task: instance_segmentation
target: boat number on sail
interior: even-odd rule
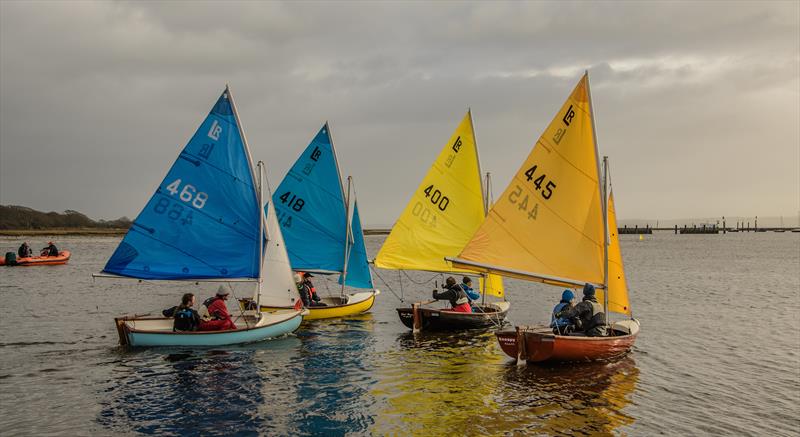
[[[412,215],[419,218],[422,223],[430,227],[435,228],[436,226],[436,218],[435,213],[431,212],[431,210],[419,201],[417,201],[412,209]]]
[[[529,210],[529,198],[528,194],[525,194],[524,198],[518,203],[519,199],[523,192],[523,188],[519,185],[515,185],[515,190],[510,193],[508,198],[511,204],[518,204],[518,208],[521,211],[526,212],[529,219],[534,221],[537,217],[538,213],[538,203],[534,200],[531,208]]]
[[[567,129],[575,116],[575,112],[572,105],[570,105],[563,117],[562,120],[566,127],[562,128],[559,128],[552,138],[554,143],[559,146],[561,140],[562,140],[567,131]]]
[[[293,209],[294,211],[299,212],[303,209],[305,203],[303,199],[294,195],[293,196],[291,192],[287,192],[282,195],[278,198],[281,200],[281,203]]]
[[[449,204],[449,197],[442,195],[439,189],[434,189],[434,185],[429,185],[424,191],[425,195],[433,204],[437,206],[440,211],[445,211]]]
[[[543,173],[537,176],[536,177],[537,165],[534,165],[526,171],[525,174],[527,181],[533,181],[534,186],[537,191],[541,189],[541,194],[544,199],[550,199],[553,193],[553,190],[557,185],[551,180],[545,183],[546,175]],[[544,183],[544,188],[541,187]]]
[[[176,179],[165,188],[173,196],[178,195],[179,199],[184,202],[189,203],[194,207],[201,210],[205,205],[208,198],[208,194],[204,192],[198,192],[194,186],[190,184],[185,184],[181,190],[182,179]]]

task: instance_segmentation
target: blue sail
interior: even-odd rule
[[[328,125],[325,124],[291,168],[286,176],[275,191],[272,197],[292,267],[296,270],[342,272],[344,268],[345,247],[347,236],[347,214],[338,166],[332,145]],[[361,281],[355,280],[351,282],[348,274],[347,285],[361,288],[372,287]]]
[[[274,193],[272,197],[293,270],[322,270],[339,272],[343,269],[346,232],[346,213],[340,177],[327,125],[325,124],[291,168]]]
[[[365,246],[360,218],[358,210],[357,202],[354,202],[355,205],[351,225],[353,236],[352,246],[350,252],[346,277],[346,285],[356,288],[374,288],[368,262],[368,258]],[[338,282],[341,283],[341,277]]]
[[[154,194],[140,213],[104,268],[104,272],[144,279],[174,279],[257,278],[259,274],[259,221],[261,217],[251,163],[242,138],[227,87],[206,118],[179,156]]]

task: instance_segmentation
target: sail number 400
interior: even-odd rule
[[[182,179],[177,179],[168,185],[165,189],[172,195],[178,195],[179,199],[184,202],[191,203],[196,209],[201,209],[205,206],[208,196],[206,192],[198,192],[194,186],[186,183],[180,190]]]
[[[449,204],[449,198],[443,195],[440,190],[434,189],[434,185],[429,185],[424,191],[425,195],[433,204],[437,206],[440,211],[445,211]]]

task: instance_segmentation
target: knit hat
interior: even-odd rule
[[[569,289],[565,289],[562,294],[562,296],[561,300],[564,302],[569,302],[573,300],[574,298],[574,293]]]
[[[595,296],[595,287],[591,284],[587,283],[584,285],[583,292],[584,296]]]
[[[224,286],[220,285],[217,291],[216,295],[219,296],[225,296],[230,294],[230,292]]]

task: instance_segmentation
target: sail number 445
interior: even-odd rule
[[[543,173],[539,175],[536,174],[537,170],[537,165],[534,165],[524,173],[528,182],[533,181],[534,186],[537,191],[541,189],[541,193],[542,197],[546,200],[550,199],[553,193],[553,189],[556,188],[556,184],[551,180],[545,183],[546,175]],[[544,183],[544,188],[541,187]]]

